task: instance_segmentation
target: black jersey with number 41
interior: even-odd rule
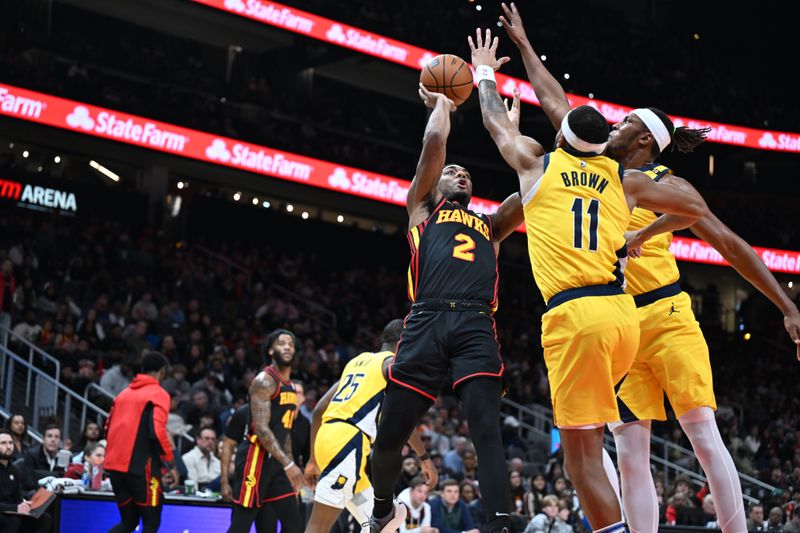
[[[475,212],[443,199],[426,220],[409,231],[408,238],[411,250],[411,257],[408,275],[408,295],[412,302],[430,299],[442,299],[467,300],[484,302],[494,309],[497,305],[497,285],[498,281],[497,262],[492,233],[492,223],[489,216]]]

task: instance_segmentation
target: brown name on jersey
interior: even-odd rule
[[[601,179],[600,175],[592,173],[572,171],[570,172],[561,172],[561,176],[564,186],[571,187],[577,186],[588,187],[595,189],[602,194],[609,183],[607,179],[603,178]]]

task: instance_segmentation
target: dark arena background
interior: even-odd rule
[[[55,532],[106,532],[120,520],[110,481],[83,457],[87,444],[106,443],[105,422],[113,401],[137,373],[143,352],[159,350],[170,362],[163,386],[172,397],[166,432],[175,451],[178,479],[162,468],[163,510],[159,532],[226,532],[232,506],[220,497],[219,465],[212,479],[195,479],[184,455],[201,448],[200,427],[212,428],[205,461],[218,465],[225,427],[268,358],[267,334],[280,327],[298,337],[290,376],[304,386],[292,434],[293,460],[302,470],[309,458],[309,425],[316,404],[358,353],[380,350],[383,326],[410,313],[406,197],[416,166],[429,111],[417,95],[420,71],[436,54],[449,53],[470,61],[467,36],[487,27],[500,38],[498,54],[512,58],[497,74],[498,91],[510,100],[515,88],[522,98],[520,130],[550,149],[556,136],[531,89],[519,52],[497,21],[502,9],[498,0],[378,1],[287,0],[0,0],[0,423],[14,435],[13,464],[26,481],[15,496],[0,478],[0,508],[13,511],[41,485],[57,495],[47,508]],[[660,161],[697,188],[715,215],[756,250],[790,301],[800,305],[800,228],[797,218],[800,135],[791,22],[782,4],[756,3],[740,14],[730,5],[676,0],[561,2],[519,0],[517,4],[536,54],[569,94],[573,106],[589,103],[615,125],[633,108],[652,106],[666,111],[676,125],[711,129],[706,142],[689,154],[668,151]],[[739,474],[748,530],[800,531],[800,360],[783,318],[800,320],[796,307],[781,310],[732,269],[715,248],[682,229],[670,246],[710,350],[718,430]],[[498,423],[510,474],[507,485],[513,532],[591,532],[576,492],[565,471],[540,338],[545,305],[532,276],[524,230],[508,237],[499,254],[499,308],[495,315],[507,386]],[[653,422],[650,453],[661,531],[716,530],[719,526],[706,476],[668,403],[666,422]],[[434,507],[445,479],[455,478],[476,531],[488,532],[469,429],[458,398],[447,385],[417,428],[439,474],[439,485],[426,494]],[[474,186],[471,209],[488,214],[520,186],[482,125],[477,89],[452,115],[446,160],[469,168]],[[416,454],[405,448],[399,493],[421,469]],[[306,486],[293,498],[307,521],[315,493]],[[344,511],[331,531],[360,531],[358,524]],[[34,531],[42,521],[26,516],[16,526],[1,531]],[[558,516],[541,508],[546,494],[559,500]],[[605,446],[614,461],[619,460],[610,431]],[[414,531],[436,533],[436,524]]]

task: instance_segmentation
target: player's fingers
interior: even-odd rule
[[[474,44],[471,36],[468,36],[468,43],[472,52],[476,51],[475,50],[475,46]]]
[[[514,88],[513,93],[513,97],[512,106],[515,110],[519,110],[520,106],[520,93],[518,89]]]
[[[510,57],[506,56],[502,56],[504,57],[499,58],[497,68],[498,68],[504,64],[509,62],[510,61]]]
[[[480,28],[476,28],[476,41],[478,49],[483,47],[483,43],[482,36]]]
[[[515,14],[518,14],[518,10],[514,2],[512,2],[511,5],[512,12]]]
[[[501,3],[501,8],[503,12],[506,16],[510,16],[511,14],[511,12],[507,5],[505,3]]]
[[[502,26],[507,32],[511,32],[511,25],[505,17],[501,15],[499,18],[499,21]]]
[[[507,111],[510,111],[511,109],[508,104],[508,98],[504,98],[503,103],[504,101],[504,106],[505,106]]]
[[[498,37],[495,36],[492,40],[491,42],[490,51],[494,53],[496,50],[499,42]]]
[[[491,31],[488,27],[486,30],[485,41],[486,45],[490,45],[491,41]]]

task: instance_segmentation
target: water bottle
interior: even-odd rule
[[[89,470],[89,465],[86,461],[84,464],[84,471],[81,478],[84,489],[88,490],[90,487],[91,478]]]

